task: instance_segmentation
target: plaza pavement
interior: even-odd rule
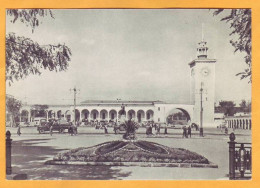
[[[194,180],[208,179],[212,180],[219,179],[227,180],[228,168],[228,136],[219,130],[215,129],[204,129],[204,137],[199,137],[198,132],[193,131],[192,138],[182,138],[182,129],[168,129],[168,135],[163,135],[164,129],[161,129],[161,135],[145,136],[145,128],[138,129],[137,134],[138,139],[150,141],[176,148],[184,148],[202,155],[206,157],[210,161],[218,165],[218,168],[181,168],[159,167],[121,167],[99,166],[44,165],[45,161],[50,160],[59,152],[65,150],[80,147],[86,147],[95,145],[108,141],[122,139],[122,134],[114,135],[112,128],[109,128],[109,134],[105,135],[102,129],[97,130],[92,127],[78,127],[78,136],[71,136],[67,133],[62,134],[55,132],[51,137],[49,133],[41,134],[37,132],[36,127],[25,127],[21,129],[21,136],[16,135],[17,128],[13,128],[7,127],[6,130],[10,130],[13,139],[12,156],[12,161],[13,173],[27,174],[29,179],[45,180],[43,179],[55,180],[59,179],[74,180],[80,179],[85,180],[102,179],[106,180],[109,179],[118,180],[122,179],[131,180],[181,180],[185,179]],[[247,130],[235,130],[236,137],[236,141],[241,142],[251,142],[251,131]]]

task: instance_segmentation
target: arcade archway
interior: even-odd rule
[[[63,111],[59,110],[57,112],[57,118],[60,119],[62,118],[62,112]]]
[[[79,122],[80,120],[80,111],[77,109],[75,109],[75,118],[76,122]]]
[[[108,117],[108,111],[104,109],[100,111],[100,119],[102,120],[106,120]]]
[[[68,122],[72,121],[72,112],[69,110],[68,109],[65,113],[65,118]]]
[[[110,110],[109,113],[109,117],[110,121],[116,121],[117,114],[116,110]]]
[[[191,119],[189,114],[186,110],[178,108],[174,108],[176,109],[173,109],[167,113],[166,120],[167,124],[174,125],[187,125],[188,123]]]
[[[81,116],[83,121],[84,120],[89,119],[89,111],[86,109],[85,109],[81,111]]]
[[[26,110],[22,110],[21,115],[21,122],[28,122],[29,120],[29,112]]]
[[[140,124],[142,122],[145,117],[145,112],[142,110],[138,110],[137,113],[137,120]]]
[[[50,119],[55,118],[55,112],[53,110],[49,110],[48,113],[48,118]]]
[[[153,121],[153,118],[154,114],[153,110],[148,110],[146,113],[146,120],[149,121]]]
[[[99,112],[95,109],[91,111],[91,119],[93,120],[97,120],[99,116]]]
[[[131,119],[135,119],[136,114],[135,116],[135,111],[131,109],[131,110],[128,111],[127,116],[127,117],[130,121]]]

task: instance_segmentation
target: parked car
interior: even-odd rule
[[[33,122],[34,126],[38,126],[43,122],[47,122],[47,119],[42,117],[37,117],[35,118],[34,118]]]
[[[67,130],[72,126],[72,122],[68,122],[65,120],[53,120],[49,122],[41,122],[41,123],[37,128],[37,129],[39,133],[43,133],[50,130],[50,126],[52,125],[52,131],[57,131],[61,133],[63,133],[67,128]]]

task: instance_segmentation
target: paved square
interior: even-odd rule
[[[228,179],[228,145],[229,137],[217,129],[205,129],[205,135],[202,139],[197,132],[193,131],[192,138],[182,138],[182,129],[169,129],[167,135],[162,134],[149,136],[145,136],[145,128],[139,128],[137,132],[137,136],[139,140],[145,140],[154,142],[176,148],[184,148],[202,155],[212,162],[218,165],[218,169],[210,168],[181,168],[159,167],[121,167],[99,166],[81,166],[59,165],[44,165],[44,162],[53,158],[53,156],[62,151],[75,148],[92,146],[103,142],[122,139],[122,134],[114,135],[112,128],[108,129],[109,134],[105,135],[103,129],[96,129],[93,127],[78,127],[78,136],[71,136],[66,133],[63,134],[55,133],[51,136],[49,133],[41,134],[37,132],[36,127],[25,127],[21,129],[21,136],[16,135],[17,128],[7,128],[12,134],[13,143],[12,152],[12,162],[13,172],[21,174],[24,173],[28,175],[28,179],[36,179],[40,180],[49,179],[80,179],[84,180],[99,179],[130,179],[134,180],[143,179],[152,180],[156,179],[160,180],[189,179]],[[238,142],[251,142],[251,131],[247,130],[235,130],[236,137]]]

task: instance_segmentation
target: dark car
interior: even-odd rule
[[[37,129],[39,133],[43,133],[47,131],[50,131],[50,127],[52,124],[52,131],[57,131],[61,133],[63,133],[66,129],[68,130],[72,125],[72,123],[70,122],[65,121],[67,120],[52,120],[48,122],[41,122],[39,126],[38,125]]]

